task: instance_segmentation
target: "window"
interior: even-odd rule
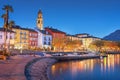
[[[0,35],[0,39],[2,39],[2,35]]]
[[[20,33],[22,36],[22,31]]]
[[[10,39],[12,39],[12,36],[10,36]]]
[[[8,36],[6,34],[6,39],[8,39]]]
[[[47,30],[46,33],[47,34],[48,34]]]
[[[46,45],[46,42],[44,42],[44,45]]]
[[[51,40],[49,36],[49,42]]]
[[[40,20],[38,20],[38,23],[40,23]]]
[[[46,37],[44,37],[44,40],[46,40]]]
[[[51,45],[50,41],[49,43],[48,41],[48,45]]]
[[[26,32],[24,32],[24,35],[26,35]]]
[[[30,35],[31,37],[31,32]]]

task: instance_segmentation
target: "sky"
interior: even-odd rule
[[[16,25],[20,25],[22,27],[29,28],[33,28],[33,30],[36,26],[37,14],[39,9],[41,9],[43,14],[43,18],[44,26],[45,27],[49,26],[60,30],[72,35],[82,33],[87,33],[94,36],[99,37],[101,38],[118,29],[120,29],[120,0],[0,0],[0,16],[6,12],[1,9],[5,6],[3,5],[10,5],[13,7],[14,11],[13,13],[10,13],[10,20],[14,20],[16,24]],[[4,26],[3,25],[3,20],[4,19],[0,18],[0,27]]]

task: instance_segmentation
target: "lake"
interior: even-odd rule
[[[49,73],[50,80],[120,80],[120,54],[112,54],[108,55],[108,57],[101,59],[92,59],[82,60],[72,61],[60,62],[53,65],[52,66]]]

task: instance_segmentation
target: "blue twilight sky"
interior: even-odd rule
[[[58,29],[63,31],[69,34],[86,33],[88,33],[97,37],[99,37],[101,38],[116,30],[116,29],[120,29],[120,0],[0,0],[0,14],[1,16],[4,12],[2,9],[3,6],[7,4],[12,5],[12,6],[14,9],[14,13],[10,13],[10,19],[15,21],[16,24],[21,26],[24,27],[32,28],[36,27],[36,22],[38,10],[41,9],[43,13],[44,23],[44,27],[49,26],[51,26]],[[3,24],[3,20],[4,19],[0,18],[0,25],[2,28]]]

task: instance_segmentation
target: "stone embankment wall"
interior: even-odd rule
[[[57,60],[50,58],[38,58],[36,59],[35,59],[27,64],[25,68],[25,73],[27,80],[49,80],[48,77],[47,73],[48,67],[50,67],[53,63],[57,62]]]

